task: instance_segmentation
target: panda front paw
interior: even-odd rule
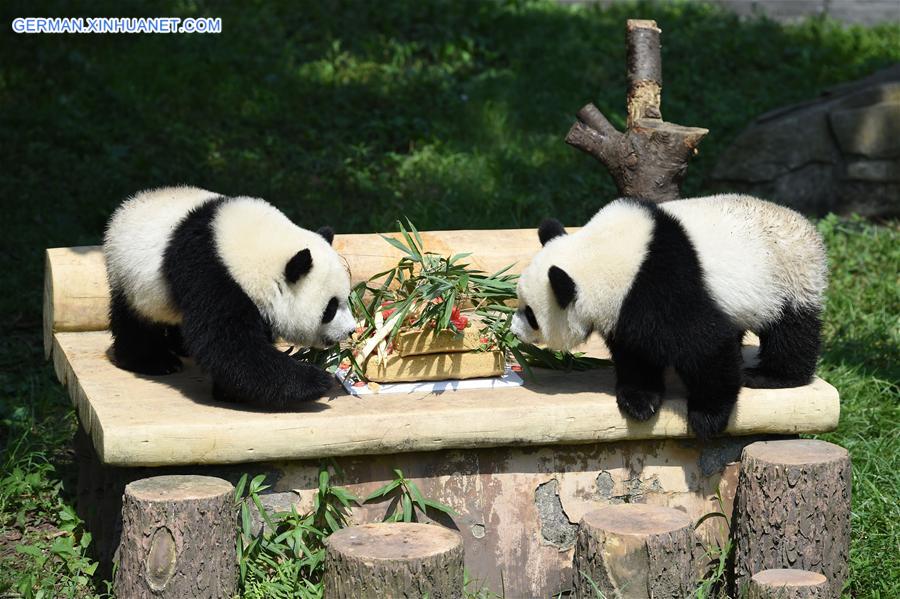
[[[292,375],[281,390],[282,405],[288,407],[299,402],[306,402],[321,398],[333,387],[336,379],[333,375],[319,368],[308,365],[301,365]]]
[[[658,391],[643,389],[630,385],[618,385],[616,391],[618,407],[629,416],[639,421],[645,421],[652,417],[658,410],[661,404],[662,398],[662,393]]]
[[[727,426],[730,413],[727,411],[713,411],[709,412],[693,410],[688,410],[688,421],[691,429],[697,438],[703,440],[707,440],[722,433]]]

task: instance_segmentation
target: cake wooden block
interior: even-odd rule
[[[388,355],[383,361],[376,354],[365,362],[364,375],[369,380],[381,383],[476,378],[502,375],[505,369],[505,361],[503,353],[499,351],[487,351],[485,352],[457,352],[408,356],[404,357],[397,354]]]
[[[480,340],[482,336],[477,327],[469,325],[462,333],[455,333],[449,330],[444,330],[435,334],[433,330],[410,330],[399,333],[394,340],[394,352],[402,357],[453,352],[465,352],[479,349],[481,345]]]

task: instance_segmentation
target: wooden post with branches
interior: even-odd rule
[[[601,162],[611,174],[621,196],[638,197],[656,202],[662,202],[679,198],[680,185],[686,173],[689,159],[697,152],[697,146],[709,130],[702,128],[681,126],[663,121],[661,111],[662,70],[660,48],[660,30],[653,20],[627,20],[627,64],[629,83],[627,99],[627,130],[623,133],[614,128],[596,106],[587,103],[577,114],[578,119],[565,138],[567,143],[589,154]]]

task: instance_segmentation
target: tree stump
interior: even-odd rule
[[[768,569],[755,574],[751,579],[749,590],[749,599],[830,599],[838,596],[830,594],[827,578],[822,574],[805,570],[785,569]]]
[[[417,598],[426,596],[432,599],[462,598],[464,581],[463,545],[461,537],[451,530],[435,525],[416,523],[376,523],[346,528],[331,535],[327,541],[324,586],[325,597],[331,599],[352,599],[363,597]]]
[[[697,544],[691,519],[683,512],[674,508],[641,504],[620,504],[607,506],[586,514],[580,524],[575,548],[574,567],[576,597],[580,599],[598,596],[597,591],[609,599],[656,598],[680,598],[692,596],[697,580],[697,571],[693,555]]]
[[[627,64],[629,83],[627,102],[627,131],[623,134],[614,128],[596,106],[587,103],[577,114],[578,121],[572,126],[564,141],[592,156],[608,168],[621,196],[636,197],[658,202],[677,199],[680,194],[680,185],[686,173],[689,161],[703,137],[708,133],[707,129],[677,125],[663,121],[660,107],[662,84],[660,30],[653,20],[627,20]]]
[[[170,475],[139,480],[126,485],[123,499],[121,540],[118,550],[118,568],[114,583],[116,596],[130,598],[213,598],[232,599],[237,591],[236,526],[232,485],[224,480],[210,476]]]
[[[851,465],[849,453],[843,448],[823,441],[803,439],[755,442],[744,448],[734,509],[735,567],[735,582],[739,594],[747,587],[752,575],[763,570],[778,568],[802,569],[820,573],[828,578],[830,596],[838,597],[847,577],[850,537]]]

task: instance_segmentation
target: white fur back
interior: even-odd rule
[[[704,272],[705,283],[716,301],[739,327],[756,331],[777,318],[785,305],[800,306],[820,306],[827,281],[827,267],[825,249],[818,232],[806,218],[790,209],[745,195],[724,194],[664,203],[659,207],[673,216],[682,224],[697,252]]]
[[[170,324],[177,324],[181,318],[171,299],[162,271],[164,251],[174,230],[189,211],[216,197],[215,193],[198,188],[182,186],[156,189],[140,192],[124,202],[113,214],[107,228],[104,241],[104,252],[110,286],[122,290],[132,307],[143,316],[153,321]]]

